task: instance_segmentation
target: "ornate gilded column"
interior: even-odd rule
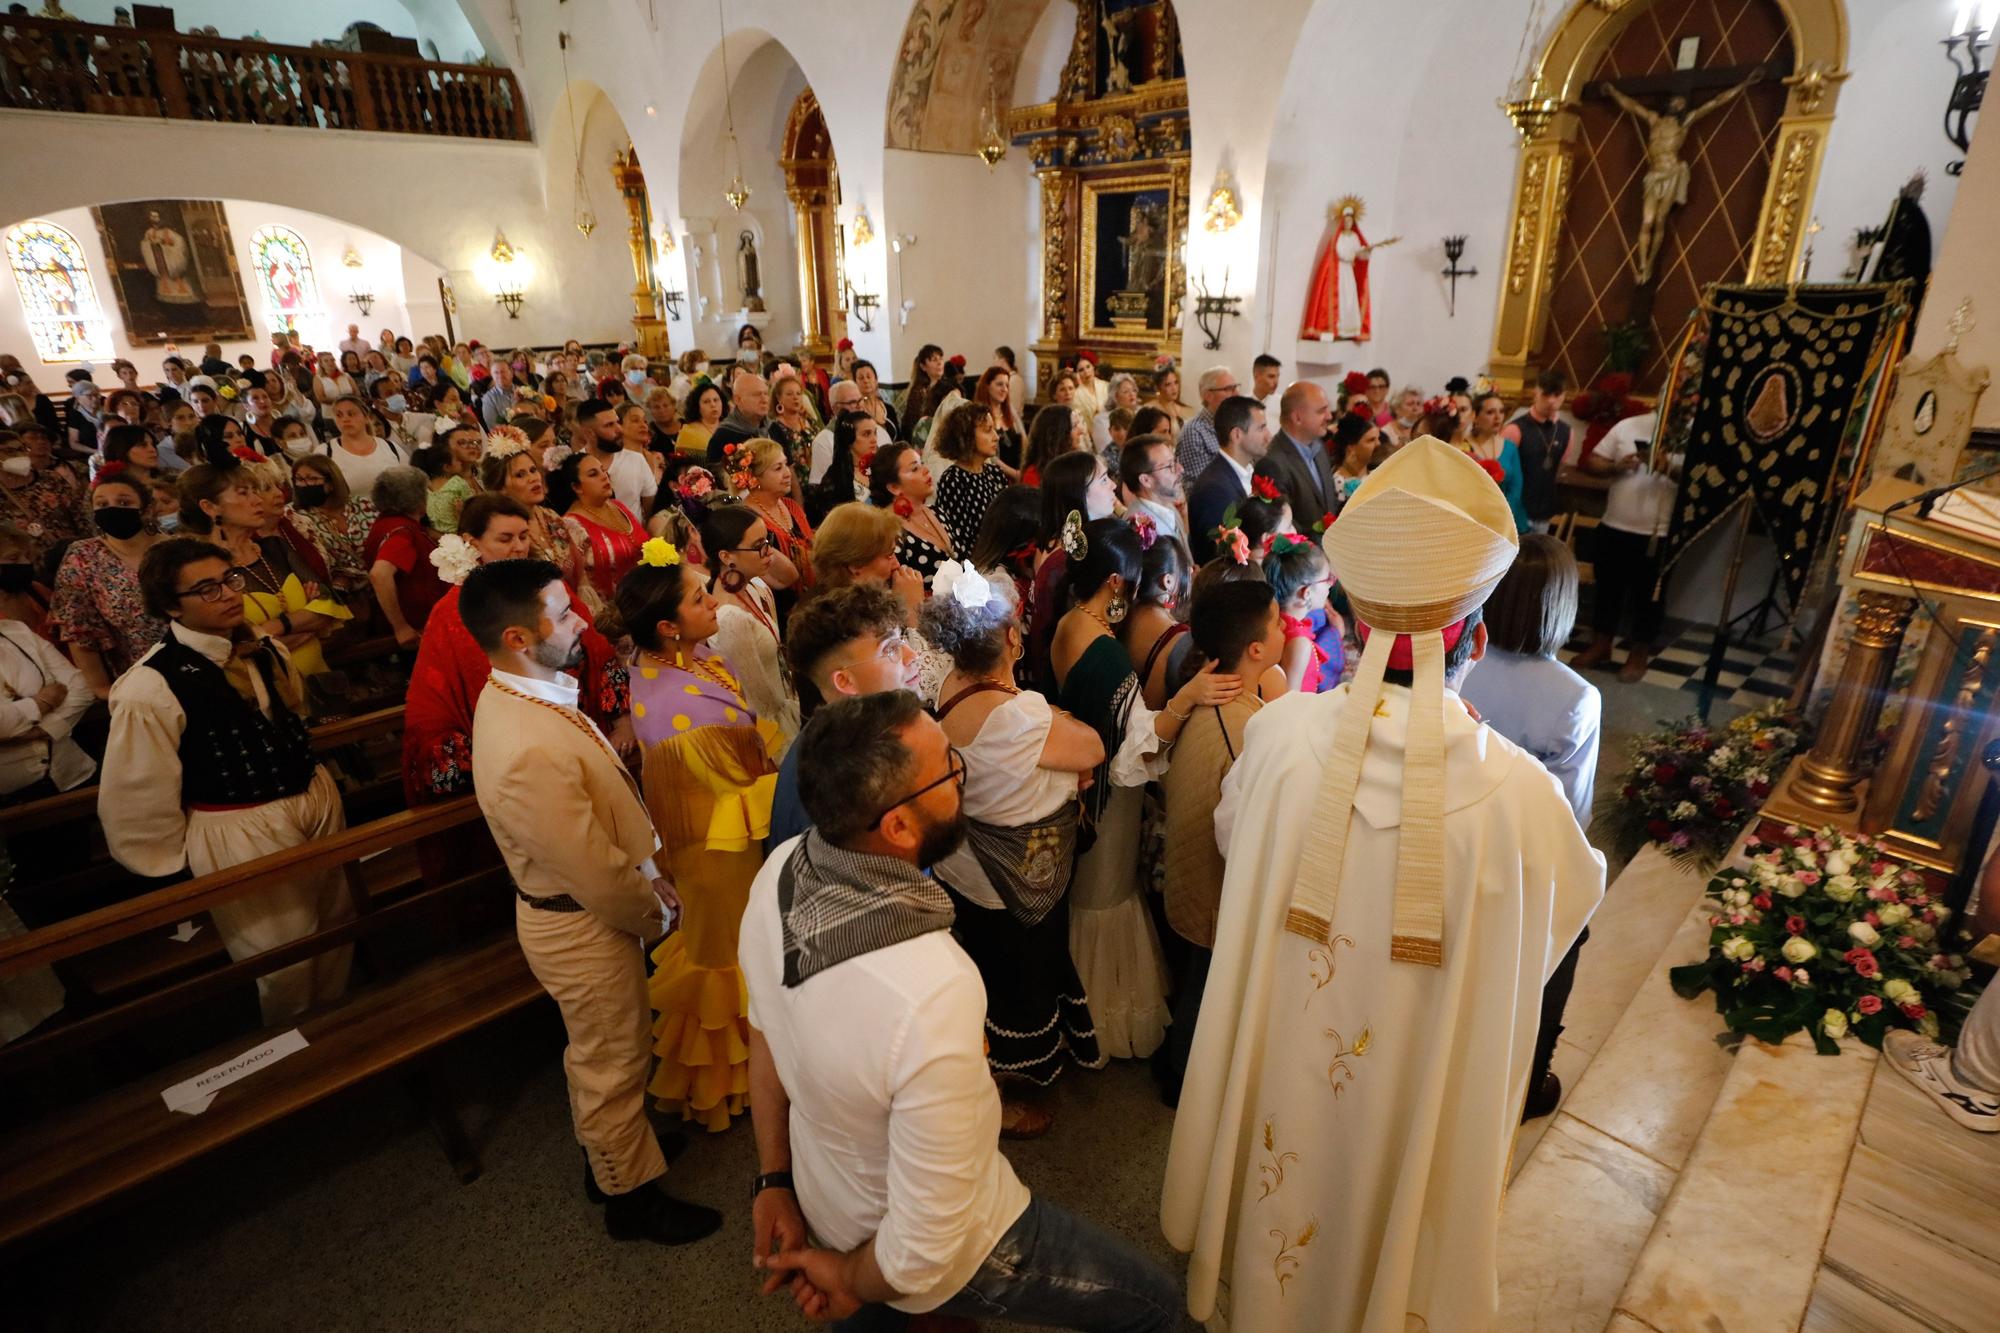
[[[1867,775],[1857,764],[1861,748],[1874,731],[1901,643],[1916,605],[1912,598],[1876,591],[1864,591],[1858,594],[1859,610],[1845,665],[1811,750],[1792,771],[1780,805],[1801,807],[1820,816],[1852,814],[1859,807],[1858,787]]]
[[[1489,370],[1498,388],[1504,394],[1520,394],[1536,367],[1536,357],[1547,327],[1551,290],[1573,168],[1574,147],[1563,135],[1574,130],[1566,123],[1560,128],[1551,128],[1523,147],[1517,173],[1515,197]]]
[[[798,280],[800,291],[801,324],[808,348],[818,357],[831,357],[836,334],[836,309],[839,305],[833,277],[835,272],[834,241],[837,226],[833,191],[825,186],[787,184],[787,196],[795,208]]]
[[[626,151],[613,161],[612,176],[628,212],[628,239],[635,275],[635,285],[633,289],[635,345],[639,353],[653,360],[664,359],[671,353],[665,322],[659,317],[657,303],[658,285],[654,270],[649,200],[643,174],[634,147],[628,143]]]
[[[1833,117],[1833,94],[1847,73],[1831,71],[1817,64],[1786,80],[1791,89],[1784,117],[1779,122],[1772,161],[1745,281],[1760,284],[1785,284],[1796,280],[1811,202],[1814,196]]]

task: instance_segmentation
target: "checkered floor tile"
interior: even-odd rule
[[[1798,643],[1780,652],[1781,638],[1773,636],[1765,639],[1729,642],[1718,679],[1717,701],[1747,709],[1763,707],[1789,696]],[[1713,629],[1706,626],[1683,627],[1669,645],[1654,655],[1643,681],[1654,686],[1682,691],[1690,695],[1690,705],[1699,694],[1713,640]],[[1593,671],[1587,674],[1604,689],[1618,685],[1613,671]],[[1580,630],[1569,645],[1572,652],[1579,651],[1591,641],[1588,631]],[[1612,662],[1622,662],[1630,642],[1621,640]]]

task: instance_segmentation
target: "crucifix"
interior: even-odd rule
[[[1775,72],[1769,66],[1757,65],[1722,68],[1683,68],[1672,73],[1602,81],[1585,88],[1585,96],[1604,95],[1639,122],[1645,132],[1647,165],[1642,181],[1643,200],[1641,224],[1631,261],[1636,281],[1643,287],[1651,281],[1671,210],[1686,203],[1690,169],[1682,155],[1691,127],[1741,97],[1752,85]],[[1668,98],[1663,109],[1655,112],[1636,97],[1663,94]],[[1691,105],[1691,95],[1716,86],[1726,90],[1698,105]]]

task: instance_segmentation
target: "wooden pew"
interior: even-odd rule
[[[507,894],[505,869],[485,868],[385,903],[358,894],[354,920],[200,974],[166,979],[144,992],[82,1016],[60,1017],[0,1050],[0,1079],[18,1080],[25,1070],[68,1056],[239,987],[265,973],[420,919],[444,919],[449,945],[442,954],[278,1029],[233,1037],[210,1050],[58,1111],[0,1142],[0,1245],[6,1245],[76,1216],[113,1196],[156,1179],[193,1158],[384,1071],[418,1060],[455,1037],[533,1002],[543,995],[510,934],[452,939],[453,899]],[[257,891],[275,876],[349,867],[363,858],[480,820],[476,801],[466,797],[361,825],[338,836],[154,891],[134,899],[0,942],[0,977],[72,960]],[[307,1048],[225,1088],[199,1116],[168,1111],[160,1092],[292,1028],[301,1029]],[[477,1177],[478,1159],[448,1105],[438,1098],[426,1108],[461,1180]]]

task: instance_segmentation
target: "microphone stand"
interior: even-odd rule
[[[2000,465],[1985,471],[1944,485],[1936,486],[1887,507],[1883,512],[1885,518],[1890,515],[1913,506],[1917,507],[1916,519],[1929,519],[1936,502],[1948,494],[1987,479],[2000,476]]]

